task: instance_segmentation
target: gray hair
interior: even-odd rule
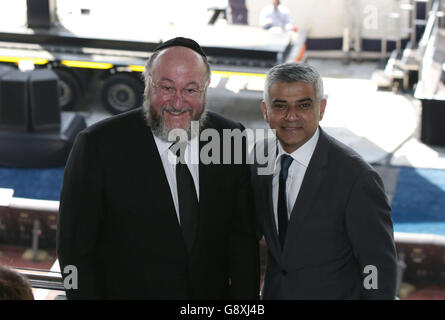
[[[151,70],[153,66],[154,62],[161,52],[169,48],[165,48],[165,49],[154,52],[147,61],[144,72],[143,73],[143,78],[145,83],[145,87],[147,90],[149,83],[149,82],[151,75]],[[209,63],[206,57],[205,56],[201,56],[206,67],[206,83],[207,81],[207,84],[211,77],[211,68]]]
[[[283,63],[285,64],[280,64],[273,67],[268,71],[267,75],[263,94],[263,98],[267,106],[268,105],[269,91],[270,87],[274,84],[284,82],[288,83],[295,82],[311,83],[314,84],[316,96],[320,103],[324,97],[323,82],[321,76],[317,70],[312,66],[308,64],[304,63]]]

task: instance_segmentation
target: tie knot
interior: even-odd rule
[[[288,170],[293,160],[294,159],[290,156],[285,154],[281,156],[281,168],[280,175],[281,175],[283,179],[287,179],[288,174]]]

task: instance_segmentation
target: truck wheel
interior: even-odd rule
[[[68,71],[61,69],[52,69],[58,75],[59,79],[58,83],[59,95],[59,105],[62,110],[68,111],[73,109],[77,107],[81,99],[82,95],[82,91],[78,82],[75,76]]]
[[[102,101],[105,108],[113,114],[119,114],[125,112],[142,105],[144,88],[142,82],[130,75],[126,74],[118,74],[112,76],[105,80],[102,90]]]

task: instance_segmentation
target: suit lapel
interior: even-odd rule
[[[277,227],[275,219],[273,201],[273,190],[272,186],[273,176],[273,172],[266,175],[258,175],[258,172],[254,172],[257,176],[260,186],[259,190],[262,190],[263,194],[262,195],[265,206],[258,208],[259,212],[262,212],[264,223],[264,233],[269,233],[269,237],[267,237],[267,243],[269,251],[274,255],[278,262],[281,260],[281,255],[282,251],[278,235]],[[260,167],[265,167],[271,162],[275,163],[277,147],[277,141],[274,137],[273,139],[265,139],[262,145],[256,146],[256,148],[262,148],[265,156],[268,160],[265,165],[256,164],[256,170]],[[274,152],[275,156],[269,158],[268,149],[269,144],[272,144],[276,147],[269,150]]]
[[[273,227],[270,229],[272,237],[273,243],[268,245],[272,245],[276,248],[276,252],[281,252],[281,247],[278,236],[277,227],[274,214],[273,197],[272,193],[273,191],[272,185],[273,175],[268,175],[264,177],[263,183],[264,183],[263,187],[266,193],[266,218],[266,224]]]
[[[183,239],[182,232],[178,219],[170,187],[162,162],[160,155],[151,130],[147,125],[145,121],[141,116],[137,126],[141,129],[140,136],[145,138],[141,140],[141,145],[138,157],[139,165],[134,167],[143,167],[146,169],[139,172],[143,184],[140,189],[141,194],[141,198],[150,201],[150,195],[147,195],[148,190],[155,190],[157,196],[152,199],[153,203],[148,203],[150,210],[156,210],[160,212],[159,219],[163,221],[162,225],[166,226],[164,231],[172,234],[172,239]],[[186,253],[186,247],[184,241],[184,250]]]
[[[218,169],[219,166],[211,163],[207,164],[202,163],[201,151],[204,146],[209,143],[212,143],[212,140],[206,141],[202,141],[199,139],[199,177],[199,201],[198,224],[197,234],[195,236],[194,246],[192,248],[192,253],[196,243],[197,239],[202,231],[203,230],[208,227],[205,220],[207,215],[215,211],[214,207],[218,196],[217,188],[219,187],[218,182],[219,178]],[[200,133],[207,128],[212,128],[211,123],[211,117],[209,116],[206,121],[204,127],[200,129]]]
[[[303,180],[298,196],[292,210],[288,227],[286,239],[286,243],[283,254],[286,256],[291,245],[290,241],[293,241],[301,228],[304,228],[304,220],[309,213],[310,213],[315,201],[317,201],[317,197],[318,191],[321,186],[326,173],[326,170],[328,158],[328,140],[320,127],[320,134],[318,142],[305,174]]]
[[[179,222],[177,217],[173,199],[167,177],[163,166],[162,161],[153,136],[151,130],[148,130],[148,134],[149,136],[148,140],[149,145],[145,148],[140,148],[147,151],[146,157],[148,158],[147,164],[148,172],[147,172],[149,176],[147,177],[146,181],[156,181],[156,187],[160,194],[164,197],[165,201],[162,205],[166,207],[166,211],[169,212],[171,217],[176,221],[176,225],[180,228]],[[153,151],[148,154],[148,150],[152,150]]]

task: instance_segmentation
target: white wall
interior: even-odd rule
[[[389,35],[397,35],[398,30],[397,25],[397,20],[389,18],[388,15],[393,11],[397,11],[400,4],[409,2],[409,0],[282,0],[281,3],[289,8],[292,17],[295,23],[299,28],[308,30],[308,36],[312,38],[325,38],[342,37],[343,33],[345,27],[354,27],[359,26],[363,38],[367,38],[376,39],[380,38],[386,33]],[[246,5],[248,9],[248,20],[250,25],[258,25],[259,14],[262,8],[272,2],[269,0],[246,0]],[[406,12],[401,15],[401,27],[406,29],[408,27],[408,13]],[[405,37],[408,35],[406,30],[401,35]]]

